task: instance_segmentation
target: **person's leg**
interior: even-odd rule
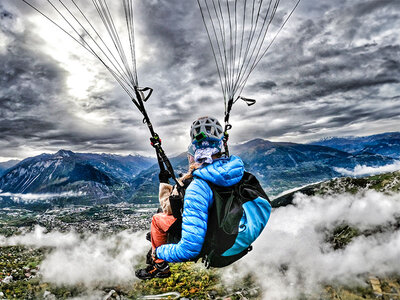
[[[159,213],[154,215],[152,219],[151,230],[151,237],[152,251],[158,247],[162,245],[167,243],[168,234],[167,232],[170,227],[176,220],[172,215],[168,215],[163,213]],[[171,274],[168,263],[161,259],[157,259],[146,267],[145,269],[140,269],[135,272],[136,276],[141,279],[150,279],[156,277],[162,278],[169,277]]]
[[[168,215],[164,213],[158,213],[153,216],[151,226],[151,239],[152,249],[153,251],[158,247],[162,245],[167,243],[168,235],[167,231],[176,220],[176,218],[172,215]],[[159,259],[155,261],[158,263],[164,261],[160,259]]]

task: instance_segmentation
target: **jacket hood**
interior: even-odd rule
[[[230,158],[224,158],[216,160],[212,163],[194,171],[193,175],[218,186],[231,186],[237,183],[242,179],[244,172],[244,166],[243,162],[239,157],[235,156],[231,156]]]

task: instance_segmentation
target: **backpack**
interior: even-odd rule
[[[245,172],[243,177],[240,182],[230,187],[223,187],[207,182],[214,194],[214,201],[209,211],[207,231],[204,243],[201,252],[197,259],[202,258],[207,268],[212,267],[224,267],[229,265],[236,261],[248,253],[252,249],[251,245],[261,233],[266,225],[270,216],[271,210],[271,205],[268,197],[262,188],[258,180],[251,173]]]

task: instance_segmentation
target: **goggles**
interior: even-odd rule
[[[200,142],[207,138],[208,137],[206,133],[202,132],[201,132],[194,137],[196,142]]]
[[[210,137],[205,133],[203,132],[198,133],[200,134],[195,135],[193,140],[192,143],[193,144],[200,144],[204,142],[204,141],[213,142],[219,142],[224,138],[218,139],[220,138]]]

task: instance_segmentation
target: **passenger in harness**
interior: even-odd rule
[[[210,117],[203,117],[198,119],[192,124],[190,132],[191,140],[188,150],[189,172],[181,178],[182,182],[189,183],[185,191],[182,214],[176,212],[179,207],[177,191],[170,186],[165,186],[168,177],[159,179],[165,182],[160,183],[160,200],[163,211],[153,216],[151,227],[151,240],[152,246],[151,257],[147,260],[148,266],[144,269],[136,270],[136,276],[141,279],[163,278],[171,276],[168,262],[183,262],[203,258],[208,266],[222,267],[230,264],[243,256],[250,251],[250,245],[259,235],[267,223],[271,210],[268,198],[255,177],[244,170],[244,165],[241,159],[236,156],[225,157],[222,152],[224,148],[223,138],[224,134],[223,129],[217,119]],[[168,234],[174,226],[176,235],[177,228],[181,235],[176,243],[168,243]],[[166,197],[170,193],[172,197]]]

